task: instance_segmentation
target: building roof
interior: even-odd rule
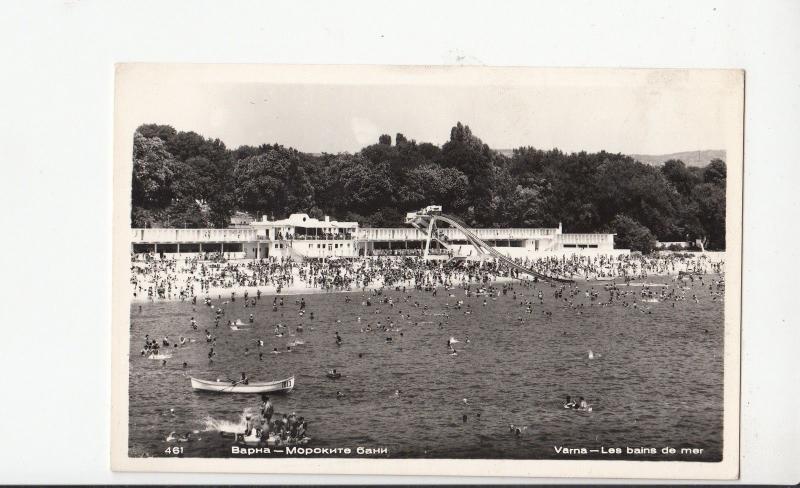
[[[324,220],[313,218],[304,213],[296,213],[291,215],[286,219],[270,221],[264,215],[261,221],[255,221],[250,224],[255,227],[293,227],[316,228],[337,228],[354,229],[358,228],[358,222],[349,222],[335,221],[331,220],[326,216]]]

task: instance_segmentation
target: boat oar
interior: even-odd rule
[[[233,383],[228,386],[224,388],[221,390],[219,391],[224,391],[230,388],[232,388],[236,386],[240,383],[241,380],[232,380],[229,378],[228,377],[228,382]]]

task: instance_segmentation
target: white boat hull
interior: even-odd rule
[[[190,378],[193,390],[204,391],[208,391],[222,393],[239,393],[250,394],[274,392],[277,393],[288,393],[293,389],[295,378],[293,376],[289,378],[272,382],[264,382],[260,383],[252,382],[248,384],[234,384],[228,381],[208,381],[195,378]]]

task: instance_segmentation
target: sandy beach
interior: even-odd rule
[[[199,276],[184,267],[189,261],[185,260],[150,261],[150,267],[155,263],[171,263],[176,270],[159,274],[134,276],[129,291],[132,303],[138,303],[156,300],[186,300],[192,297],[218,299],[229,299],[232,293],[241,300],[247,292],[249,297],[255,297],[260,290],[262,296],[287,295],[304,295],[349,292],[366,292],[386,287],[380,275],[365,286],[325,287],[301,273],[309,271],[301,265],[293,266],[291,279],[280,284],[242,285],[231,280],[222,286],[210,286],[201,292]],[[724,253],[693,253],[690,258],[650,258],[655,266],[643,257],[641,261],[633,260],[620,267],[619,262],[602,266],[583,266],[579,272],[573,272],[570,277],[577,282],[599,283],[620,282],[633,279],[641,279],[653,276],[669,276],[676,277],[681,274],[690,273],[706,274],[724,269]],[[176,289],[166,292],[163,297],[149,296],[146,290],[166,275]],[[485,283],[503,283],[532,279],[524,275],[513,277],[488,272],[484,277]],[[257,261],[248,259],[228,260],[224,265],[244,269]],[[451,281],[453,285],[472,283],[477,285],[479,281],[472,280],[465,274],[457,273]],[[416,280],[411,278],[391,284],[391,288],[399,287],[414,288]],[[430,274],[425,276],[433,287],[442,286]],[[220,264],[209,261],[192,263],[213,266]],[[147,265],[142,261],[133,261],[134,268]],[[354,263],[369,261],[356,259]],[[179,290],[187,290],[182,297]],[[566,260],[574,256],[564,256]],[[689,253],[680,253],[683,257]],[[184,283],[184,287],[177,284]]]

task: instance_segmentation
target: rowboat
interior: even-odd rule
[[[208,381],[190,377],[191,385],[194,390],[224,393],[243,393],[248,394],[274,392],[277,393],[288,393],[293,389],[295,380],[294,376],[286,379],[270,382],[250,382],[247,384],[235,384],[229,381]]]

